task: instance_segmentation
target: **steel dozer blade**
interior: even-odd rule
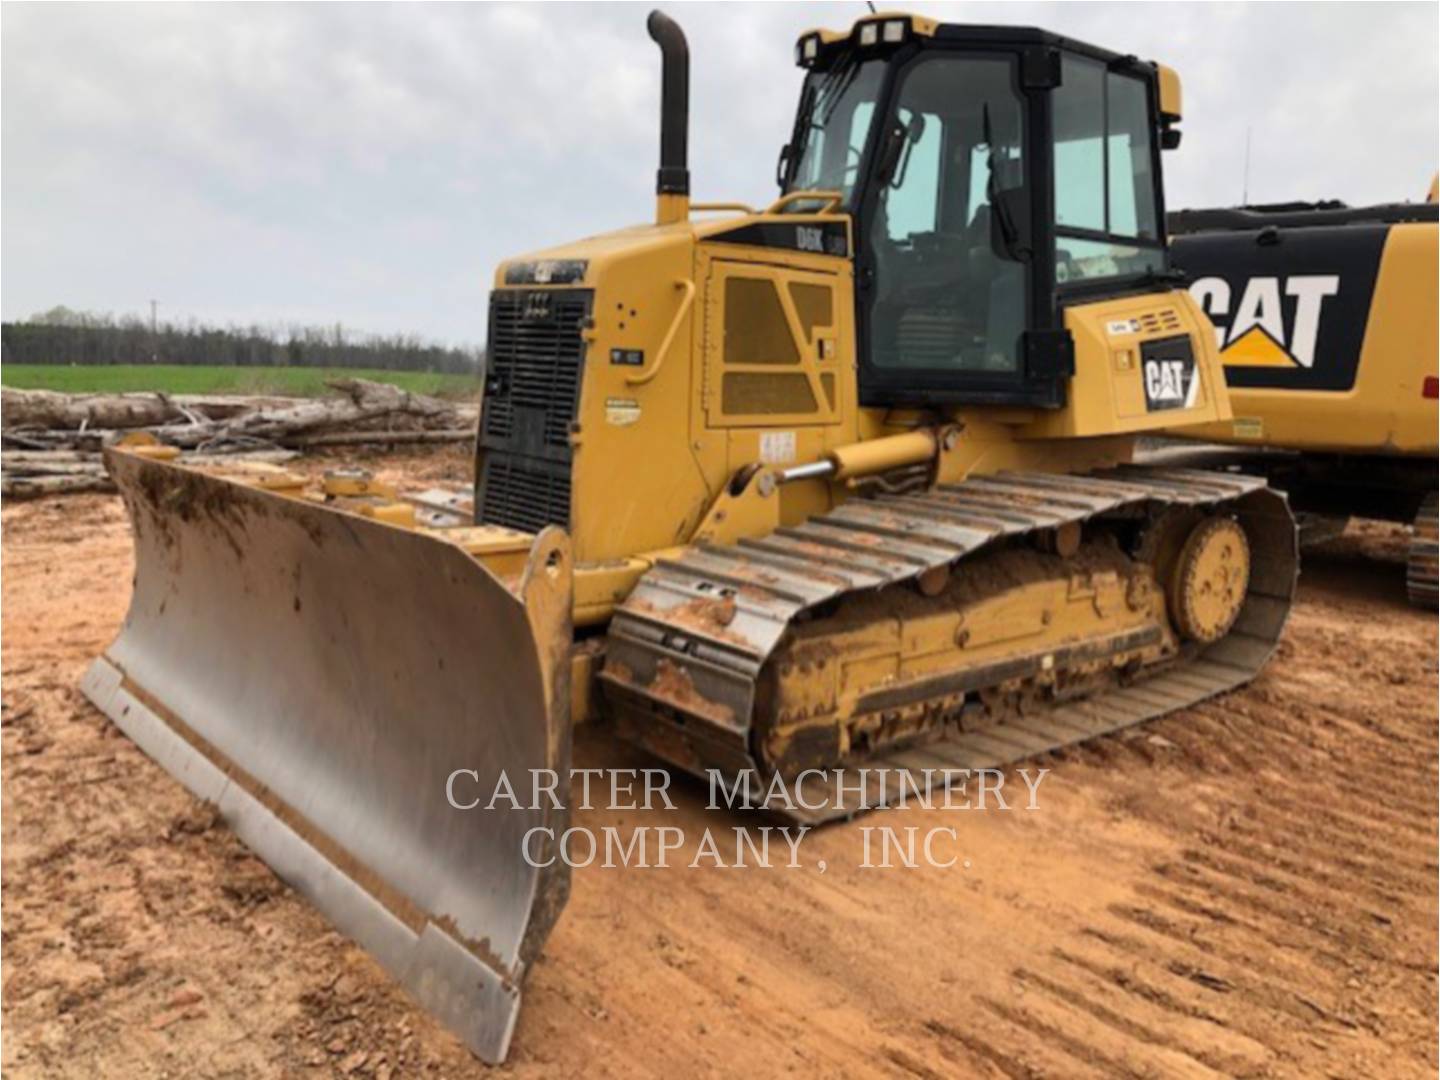
[[[552,527],[536,538],[523,577],[513,591],[446,540],[113,449],[106,462],[131,512],[137,568],[131,607],[119,636],[83,679],[85,695],[192,793],[210,802],[245,843],[363,947],[486,1062],[504,1061],[520,1007],[522,979],[567,900],[570,879],[562,861],[534,866],[523,848],[531,828],[563,832],[566,812],[555,807],[483,810],[503,769],[525,805],[534,769],[569,774],[568,677],[572,569],[567,535]],[[481,798],[476,811],[457,810],[447,797],[447,780],[463,768],[456,801]],[[529,835],[533,862],[546,862],[546,834]]]

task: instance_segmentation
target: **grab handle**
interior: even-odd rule
[[[639,372],[627,376],[626,381],[627,385],[635,386],[647,383],[653,379],[658,372],[679,329],[694,300],[695,290],[694,282],[688,279],[678,279],[675,283],[676,287],[684,290],[684,296],[651,364]]]

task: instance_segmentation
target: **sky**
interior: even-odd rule
[[[0,309],[9,321],[62,304],[80,310],[146,315],[154,298],[162,320],[342,326],[357,332],[410,333],[449,344],[482,343],[490,275],[503,258],[651,218],[658,149],[659,55],[643,29],[649,4],[5,4],[0,9]],[[908,9],[948,21],[1034,25],[1177,68],[1184,84],[1184,145],[1164,158],[1169,207],[1237,205],[1244,190],[1246,130],[1250,132],[1249,200],[1341,198],[1353,204],[1423,198],[1438,161],[1440,6],[1433,3],[916,3]],[[788,135],[800,78],[791,53],[798,34],[814,26],[846,27],[866,10],[863,3],[669,3],[666,9],[688,33],[692,60],[690,163],[695,198],[769,202],[778,147]]]

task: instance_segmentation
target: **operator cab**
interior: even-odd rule
[[[778,175],[783,192],[838,192],[854,221],[860,398],[863,405],[961,403],[1063,407],[1074,355],[1062,308],[1069,302],[1173,287],[1167,256],[1159,149],[1178,144],[1178,83],[1169,70],[1035,29],[945,25],[910,16],[883,14],[860,20],[848,34],[811,31],[796,44],[797,63],[807,71],[791,139],[781,152]]]

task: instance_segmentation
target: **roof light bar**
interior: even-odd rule
[[[913,28],[909,17],[893,18],[879,17],[857,22],[848,39],[857,47],[867,49],[904,44],[912,36]],[[822,31],[803,35],[797,42],[795,48],[795,61],[798,66],[811,67],[818,63],[824,42]],[[833,46],[840,39],[832,37],[830,42]]]

